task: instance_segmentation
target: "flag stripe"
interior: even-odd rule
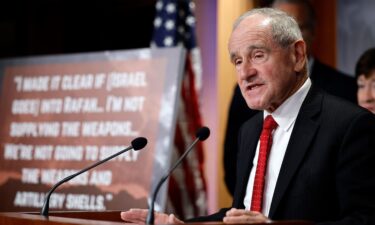
[[[151,45],[157,47],[170,47],[179,45],[183,45],[188,51],[185,66],[185,72],[182,83],[176,129],[174,142],[175,148],[175,157],[179,157],[192,142],[195,138],[195,132],[202,126],[202,122],[199,110],[198,92],[197,91],[201,85],[200,64],[198,59],[194,61],[194,69],[192,63],[192,52],[196,53],[198,49],[195,34],[195,18],[193,13],[194,5],[193,1],[189,0],[159,0],[156,4],[156,14],[154,22],[154,31]],[[204,175],[204,163],[203,146],[201,142],[198,142],[195,150],[188,155],[187,159],[182,162],[181,168],[177,168],[170,179],[168,194],[175,213],[182,218],[186,218],[192,216],[200,216],[206,214],[206,183]]]

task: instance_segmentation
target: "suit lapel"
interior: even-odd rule
[[[301,108],[296,120],[287,148],[280,171],[278,179],[276,185],[273,197],[269,214],[269,217],[272,218],[284,194],[287,189],[289,184],[299,167],[303,160],[303,159],[309,148],[310,144],[314,137],[318,129],[319,125],[313,118],[321,109],[322,94],[317,93],[316,89],[312,86]]]
[[[246,189],[249,177],[250,172],[253,166],[253,161],[255,154],[257,145],[262,128],[263,117],[263,113],[259,113],[253,117],[254,123],[251,123],[251,126],[246,126],[246,130],[244,130],[241,133],[239,145],[241,148],[239,153],[237,162],[239,163],[237,167],[237,178],[236,189],[234,194],[234,198],[233,207],[238,208],[244,208],[243,201],[246,193]]]

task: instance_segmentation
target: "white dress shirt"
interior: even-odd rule
[[[262,212],[265,216],[268,216],[271,205],[273,195],[280,170],[281,166],[292,131],[298,114],[302,104],[311,86],[311,81],[309,77],[300,89],[290,97],[271,114],[264,110],[264,118],[268,115],[272,115],[278,126],[273,133],[273,143],[268,158],[267,168],[265,174],[265,182],[263,195]],[[253,160],[253,165],[247,186],[246,193],[244,200],[245,209],[249,210],[250,208],[254,182],[259,152],[259,147],[260,143],[258,140],[255,156]]]

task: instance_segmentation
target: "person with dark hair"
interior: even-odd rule
[[[327,65],[319,61],[312,53],[312,47],[315,37],[315,29],[317,25],[316,15],[313,7],[309,0],[275,0],[272,5],[272,7],[283,11],[294,17],[298,24],[305,42],[306,42],[307,54],[309,60],[308,65],[309,76],[314,83],[316,85],[331,94],[348,100],[356,104],[356,80],[352,77],[346,74],[342,73]],[[227,126],[225,135],[223,160],[224,164],[224,177],[227,188],[230,194],[234,195],[234,188],[236,180],[236,158],[238,145],[237,138],[238,131],[243,123],[254,115],[257,112],[248,108],[245,101],[242,96],[238,85],[236,85],[230,105],[227,120]]]
[[[306,220],[323,225],[360,225],[375,224],[375,150],[375,115],[357,105],[331,95],[321,89],[311,81],[308,75],[308,58],[306,52],[306,44],[296,21],[284,12],[270,8],[252,9],[241,16],[234,24],[228,45],[229,54],[236,71],[238,86],[249,108],[260,111],[241,126],[238,138],[239,145],[234,199],[231,208],[225,208],[210,216],[195,218],[183,222],[171,214],[155,213],[155,224],[174,224],[187,222],[220,221],[231,224],[248,223],[265,223],[274,220]],[[144,224],[148,210],[132,209],[121,213],[121,218],[125,221]]]
[[[364,52],[361,56],[356,65],[355,72],[355,76],[357,80],[358,89],[357,96],[358,104],[363,107],[375,114],[375,48],[371,48]]]

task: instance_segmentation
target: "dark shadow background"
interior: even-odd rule
[[[140,48],[149,46],[153,28],[153,21],[155,13],[155,4],[156,0],[92,0],[90,1],[82,0],[9,0],[0,2],[0,58],[17,57],[24,56],[68,53]]]

